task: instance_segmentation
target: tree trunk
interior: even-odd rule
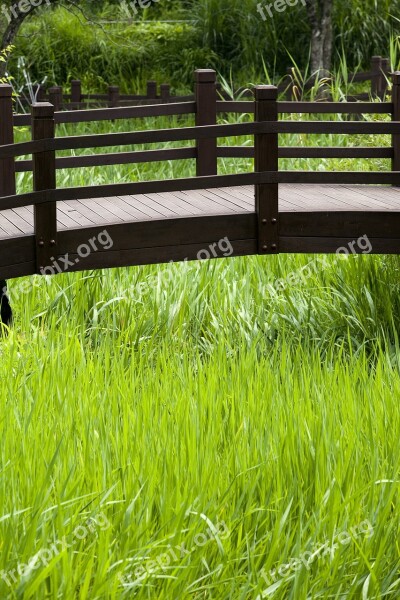
[[[306,0],[306,5],[312,32],[311,37],[311,70],[314,75],[316,73],[323,74],[330,71],[332,62],[333,28],[332,18],[333,6],[333,0]]]
[[[12,44],[24,19],[25,15],[24,14],[22,18],[12,19],[6,28],[3,34],[1,42],[1,48],[6,48]],[[7,70],[7,62],[0,62],[0,78],[4,77]]]

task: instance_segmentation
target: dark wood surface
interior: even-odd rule
[[[253,186],[242,186],[210,189],[135,195],[128,195],[63,201],[57,202],[57,227],[59,232],[69,229],[86,228],[123,223],[143,222],[173,218],[185,218],[197,216],[229,215],[241,213],[255,213],[255,195]],[[324,213],[347,212],[353,214],[379,212],[383,213],[400,212],[400,188],[360,185],[334,185],[280,184],[279,189],[279,213]],[[29,206],[0,211],[0,239],[33,234],[34,230],[33,215],[33,206]],[[362,223],[363,214],[357,216]]]
[[[233,247],[232,256],[258,254],[258,225],[255,204],[254,186],[248,186],[205,189],[61,201],[57,203],[57,221],[58,233],[56,258],[69,253],[71,271],[198,259],[200,251],[227,236]],[[360,236],[367,235],[375,253],[400,253],[400,188],[360,185],[328,185],[280,184],[279,189],[279,252],[333,252]],[[37,273],[36,252],[32,206],[0,211],[0,269],[5,279]],[[113,241],[113,246],[108,250],[101,248],[84,259],[78,259],[77,248],[106,229]]]

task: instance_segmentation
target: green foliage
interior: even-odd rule
[[[0,62],[4,63],[8,61],[14,49],[14,46],[10,45],[4,49],[0,50]],[[8,76],[0,77],[0,82],[1,84],[5,84],[9,83],[13,79],[12,78],[9,74]]]
[[[73,78],[80,78],[87,89],[104,89],[106,84],[121,84],[123,92],[142,88],[147,79],[156,78],[169,81],[178,88],[191,79],[193,70],[207,64],[213,65],[216,61],[212,51],[199,45],[199,38],[193,26],[183,23],[142,23],[124,24],[113,27],[94,26],[84,21],[80,22],[63,9],[42,13],[40,20],[33,20],[25,26],[23,35],[18,38],[18,53],[25,56],[33,79],[41,80],[45,74],[49,76],[49,83],[64,83]]]
[[[155,78],[171,82],[176,89],[185,89],[192,84],[192,72],[195,67],[214,67],[226,78],[231,74],[238,84],[258,80],[266,69],[274,81],[283,75],[289,65],[296,63],[303,73],[308,63],[310,32],[305,9],[301,2],[281,13],[276,12],[264,22],[257,11],[258,0],[178,0],[169,3],[164,0],[138,11],[134,19],[128,19],[119,2],[100,3],[97,8],[92,2],[84,9],[93,22],[61,8],[40,11],[37,16],[26,22],[17,41],[17,56],[22,54],[27,57],[34,78],[40,80],[48,74],[50,83],[64,84],[74,77],[79,77],[90,89],[103,89],[105,84],[121,83],[124,91],[141,88],[146,80]],[[347,69],[368,68],[373,54],[389,55],[390,38],[395,39],[399,32],[399,20],[396,15],[400,6],[400,0],[383,0],[377,5],[374,0],[352,0],[350,12],[348,0],[336,0],[334,14],[334,69],[339,69],[345,53]]]

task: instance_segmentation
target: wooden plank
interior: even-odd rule
[[[278,112],[293,114],[299,113],[310,114],[392,114],[392,102],[310,102],[306,102],[278,102]]]
[[[81,226],[90,226],[94,224],[92,217],[92,212],[85,207],[77,200],[70,200],[63,203],[66,210],[68,210],[67,214],[75,221]]]
[[[162,193],[160,194],[149,194],[148,197],[158,202],[164,206],[169,208],[177,214],[183,216],[189,215],[204,214],[204,210],[202,210],[197,206],[195,202],[193,204],[179,197],[174,193]],[[190,194],[188,199],[189,201]]]
[[[91,253],[87,258],[82,259],[68,270],[68,272],[74,272],[82,270],[110,268],[154,264],[160,264],[169,262],[193,260],[199,260],[199,256],[204,258],[204,253],[207,249],[202,242],[198,244],[193,244],[162,247],[155,247],[140,249],[132,249],[115,252],[111,250],[106,253]],[[256,254],[257,243],[255,239],[244,240],[242,239],[237,240],[229,238],[233,251],[231,255],[232,257],[253,255]],[[80,258],[75,254],[70,254],[69,258],[72,262]],[[221,255],[214,257],[210,254],[210,258],[220,259],[225,257]],[[214,241],[225,238],[222,231],[219,239]]]
[[[179,149],[159,150],[152,150],[137,152],[128,152],[75,156],[59,158],[56,159],[56,169],[70,169],[86,167],[90,167],[107,166],[123,164],[139,164],[153,162],[162,162],[170,160],[179,160],[194,159],[196,156],[196,148],[177,148]],[[32,160],[20,160],[16,162],[16,172],[26,172],[32,170],[33,164]]]
[[[7,265],[14,265],[34,262],[35,255],[35,245],[34,234],[30,235],[26,235],[19,237],[10,237],[0,240],[0,266],[4,279],[6,276],[4,269]]]
[[[126,197],[113,197],[113,202],[124,210],[131,215],[131,220],[138,220],[146,220],[150,218],[149,215],[138,207],[131,204],[126,201]]]
[[[183,199],[187,199],[187,201],[194,202],[201,208],[203,208],[204,213],[213,214],[220,214],[241,212],[241,208],[236,204],[219,196],[215,195],[209,193],[209,190],[197,190],[199,191],[174,192],[177,194]]]
[[[343,236],[339,237],[286,237],[282,236],[280,239],[280,253],[336,253],[337,248],[348,247],[349,239]],[[369,240],[373,249],[372,254],[400,254],[400,238],[370,238]]]
[[[231,239],[244,239],[255,238],[256,230],[256,215],[252,213],[220,215],[213,216],[163,219],[110,225],[107,230],[113,242],[113,251],[117,251],[135,248],[145,248],[192,244],[209,244],[227,236]],[[59,232],[59,255],[76,252],[78,246],[93,237],[97,237],[104,230],[104,226],[96,226],[88,228],[83,228]],[[103,251],[100,247],[99,254]]]
[[[95,223],[100,222],[107,222],[111,223],[118,222],[122,222],[126,220],[117,215],[110,208],[106,198],[90,198],[92,199],[79,200],[80,205],[88,209],[93,215],[93,217],[87,217]],[[99,217],[100,221],[97,220]],[[79,210],[84,210],[80,208]]]
[[[317,148],[301,146],[303,147],[279,147],[278,154],[280,159],[287,158],[371,158],[375,159],[386,158],[390,159],[393,155],[393,148],[374,148],[332,147],[321,147]],[[236,146],[218,146],[218,157],[231,158],[254,158],[254,147],[244,146],[234,147]]]
[[[237,212],[237,211],[250,210],[249,202],[241,196],[240,191],[235,194],[229,192],[222,188],[214,189],[199,190],[198,192],[201,196],[206,197],[211,201],[219,203],[226,208],[230,207]],[[255,212],[255,208],[254,191],[253,193],[253,205],[252,207]],[[194,192],[190,192],[191,195]]]
[[[325,237],[346,238],[348,242],[366,235],[370,238],[396,238],[400,231],[400,211],[394,213],[390,212],[357,212],[328,211],[316,213],[303,212],[291,213],[287,212],[280,215],[280,232],[282,237]]]

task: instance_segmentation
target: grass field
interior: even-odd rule
[[[351,256],[290,256],[238,258],[61,275],[10,281],[10,294],[16,316],[14,329],[1,342],[1,510],[0,599],[227,599],[399,598],[399,486],[400,308],[399,261],[397,257]],[[183,176],[193,173],[192,162],[59,173],[59,185]],[[251,168],[251,161],[221,162],[221,172]],[[359,169],[386,168],[386,163],[353,161],[352,166]],[[309,143],[340,145],[344,141],[312,138]],[[19,189],[29,189],[31,179],[25,175],[19,180]],[[293,163],[294,168],[315,168],[316,162]],[[335,168],[350,168],[350,162],[331,161]],[[127,130],[132,124],[112,125]],[[104,124],[90,129],[100,133]]]

